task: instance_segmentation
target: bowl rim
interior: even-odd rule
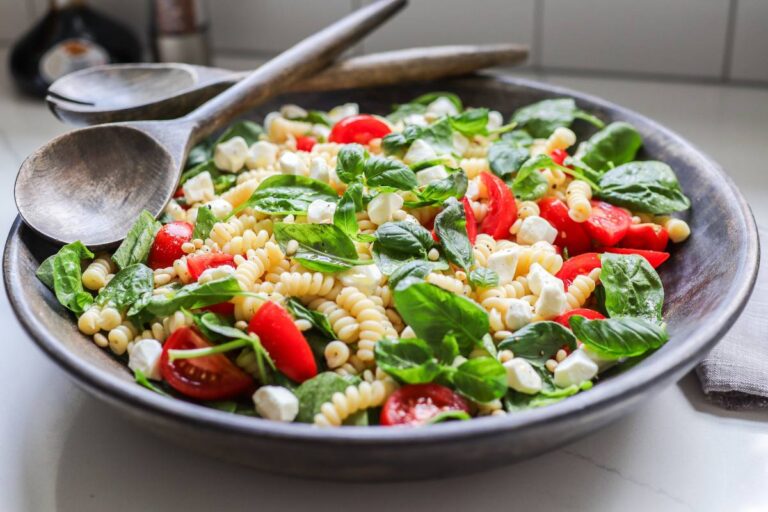
[[[759,262],[759,240],[753,215],[744,197],[720,166],[697,147],[673,131],[641,114],[590,94],[533,80],[502,75],[485,73],[458,81],[476,80],[489,84],[511,85],[574,98],[628,118],[637,119],[672,142],[699,156],[705,164],[701,168],[717,184],[725,188],[736,203],[746,230],[743,268],[747,271],[736,274],[721,307],[714,312],[708,323],[675,345],[667,345],[663,357],[659,357],[556,404],[500,417],[475,418],[467,422],[450,422],[434,425],[428,429],[349,427],[341,429],[320,429],[308,424],[284,423],[226,413],[187,402],[162,396],[132,382],[117,378],[71,353],[37,318],[17,286],[22,279],[14,259],[21,245],[19,236],[22,220],[17,215],[4,246],[3,267],[6,292],[16,316],[25,330],[42,350],[80,384],[104,398],[177,422],[190,423],[200,428],[267,439],[304,443],[335,445],[389,445],[432,444],[505,434],[515,430],[524,431],[552,422],[565,421],[586,413],[601,411],[642,393],[646,384],[670,375],[678,375],[692,367],[726,333],[745,306],[756,281]]]

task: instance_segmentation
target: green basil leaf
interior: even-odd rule
[[[583,162],[596,171],[603,172],[620,165],[633,161],[643,142],[639,133],[631,124],[624,122],[614,122],[596,133],[580,145],[574,157]]]
[[[374,156],[367,160],[364,167],[364,173],[366,178],[366,182],[369,187],[386,187],[399,190],[410,190],[417,187],[417,183],[415,173],[405,164],[397,160]]]
[[[460,365],[452,375],[452,381],[458,392],[475,401],[483,403],[503,397],[506,393],[508,387],[506,370],[497,359],[490,357],[481,357],[468,360]]]
[[[217,219],[209,207],[205,206],[198,208],[196,220],[193,233],[193,239],[199,239],[204,240],[208,238],[213,227],[218,221]]]
[[[349,185],[338,204],[333,217],[333,224],[349,236],[356,236],[359,230],[359,224],[355,213],[362,210],[363,206],[363,185],[358,182]]]
[[[477,135],[488,135],[487,127],[489,110],[486,108],[472,108],[449,118],[451,128],[465,136],[470,137]]]
[[[315,110],[311,110],[307,112],[306,116],[302,117],[288,118],[296,121],[304,122],[312,124],[318,124],[328,126],[330,127],[333,124],[326,112]]]
[[[400,221],[402,222],[387,222],[378,227],[375,234],[379,247],[388,251],[392,251],[405,254],[411,256],[426,258],[429,250],[434,246],[434,241],[429,231],[417,224],[412,222]]]
[[[513,114],[512,121],[536,138],[548,138],[557,127],[569,127],[577,117],[585,120],[601,128],[603,124],[600,120],[578,109],[573,98],[561,98],[541,101],[519,109]]]
[[[417,138],[423,139],[434,149],[437,154],[449,154],[453,153],[453,131],[449,118],[445,118],[426,127],[422,127]]]
[[[474,253],[467,234],[466,217],[463,204],[454,198],[450,198],[441,212],[436,216],[434,224],[435,232],[439,239],[445,254],[448,260],[468,272],[474,261]]]
[[[466,356],[489,330],[488,314],[480,305],[468,298],[456,295],[426,282],[416,282],[410,279],[401,281],[393,293],[396,308],[407,325],[411,326],[418,337],[432,343],[440,342],[450,331],[455,335],[462,354]]]
[[[385,136],[382,140],[382,147],[386,154],[395,154],[404,153],[407,149],[422,133],[422,127],[410,125],[405,127],[402,132],[393,132]]]
[[[461,421],[470,420],[471,416],[466,412],[462,410],[447,410],[439,413],[433,416],[428,420],[426,421],[425,425],[428,425],[440,423],[448,421]]]
[[[527,148],[516,143],[505,140],[500,140],[491,145],[488,151],[488,159],[490,168],[492,172],[504,180],[510,179],[529,158],[529,152]]]
[[[179,186],[183,185],[188,180],[204,172],[208,172],[211,176],[212,180],[214,180],[221,176],[221,173],[215,165],[212,159],[208,159],[199,163],[193,167],[189,168],[183,172],[180,178]]]
[[[604,306],[610,317],[629,316],[642,318],[653,322],[660,323],[662,319],[662,309],[664,301],[664,294],[663,285],[659,276],[646,259],[640,256],[631,254],[627,255],[606,253],[601,256],[602,268],[600,279],[605,291]]]
[[[511,143],[516,146],[527,148],[533,144],[534,140],[530,134],[524,130],[517,129],[506,133],[502,134],[501,139],[503,141]]]
[[[321,200],[334,203],[338,202],[338,195],[328,184],[311,178],[295,175],[278,174],[270,177],[263,181],[246,202],[238,208],[236,212],[251,207],[262,213],[274,215],[306,215],[309,204],[316,200]]]
[[[489,288],[498,286],[499,282],[499,275],[493,270],[488,268],[480,267],[473,270],[469,275],[470,283],[476,288]]]
[[[273,228],[274,236],[284,252],[288,243],[292,240],[296,240],[300,246],[293,257],[309,270],[324,272],[335,272],[345,270],[357,265],[366,265],[374,262],[367,260],[359,260],[354,244],[350,238],[340,229],[336,226],[331,224],[298,224],[276,223]]]
[[[142,323],[153,318],[168,316],[181,309],[196,309],[224,302],[241,293],[241,289],[236,279],[230,276],[224,279],[215,280],[202,284],[196,282],[184,286],[167,294],[161,295],[153,295],[150,300],[139,308],[136,303],[128,310],[128,315],[134,318],[137,322]]]
[[[401,382],[408,384],[419,384],[433,382],[441,372],[441,368],[435,359],[430,348],[425,341],[415,338],[394,340],[385,339],[379,340],[375,345],[375,359],[378,367]]]
[[[445,97],[454,104],[454,105],[459,113],[463,110],[463,105],[459,96],[450,92],[436,91],[434,92],[426,93],[414,99],[411,103],[427,106],[441,97]]]
[[[362,176],[366,161],[368,158],[368,152],[359,144],[348,144],[343,146],[339,151],[337,158],[336,172],[340,180],[345,183],[352,183],[357,180]]]
[[[95,300],[96,304],[103,307],[109,305],[123,312],[137,302],[149,300],[153,292],[154,286],[154,274],[152,270],[143,264],[137,263],[124,268],[117,273],[99,293]]]
[[[628,317],[612,318],[601,320],[589,320],[580,316],[573,316],[568,320],[571,328],[578,339],[583,342],[586,347],[603,357],[610,358],[617,358],[638,356],[662,346],[668,339],[668,334],[664,328],[645,319]]]
[[[205,141],[199,144],[198,144],[191,149],[188,155],[184,170],[188,170],[201,164],[209,160],[212,152],[210,142]]]
[[[512,350],[516,357],[520,357],[537,366],[542,366],[563,347],[573,350],[577,349],[576,340],[572,332],[557,322],[543,321],[529,324],[516,331],[513,335],[503,340],[497,347],[501,350],[507,349]]]
[[[312,310],[306,307],[296,298],[290,297],[285,302],[286,307],[296,319],[302,319],[307,321],[324,336],[330,339],[336,339],[337,337],[328,318],[322,313],[318,311]]]
[[[252,121],[242,120],[231,125],[216,141],[213,146],[217,145],[238,136],[242,137],[248,146],[250,146],[259,140],[259,136],[263,134],[263,128],[258,124]]]
[[[141,263],[145,262],[155,238],[155,236],[161,227],[161,225],[148,211],[144,210],[139,216],[127,233],[126,237],[112,256],[113,262],[121,269],[137,263]]]
[[[213,179],[214,189],[217,196],[225,192],[231,188],[236,184],[237,176],[236,174],[224,173]]]
[[[451,197],[459,199],[463,198],[466,193],[468,185],[468,181],[466,175],[463,170],[457,170],[445,178],[430,183],[421,191],[417,192],[418,201],[412,202],[406,202],[406,206],[410,208],[417,208],[430,205],[441,204]]]
[[[94,254],[80,242],[78,241],[63,246],[54,256],[49,268],[44,267],[42,272],[38,272],[38,276],[42,274],[44,279],[51,275],[54,291],[59,303],[77,315],[82,314],[94,302],[91,294],[84,290],[82,282],[82,269],[81,264],[83,259],[93,258]]]
[[[555,163],[549,155],[541,154],[526,160],[520,168],[512,184],[512,189],[516,196],[522,200],[529,200],[534,201],[540,199],[548,191],[548,185],[547,179],[538,171],[542,169],[558,169],[563,170],[564,168]]]
[[[503,402],[505,410],[509,412],[514,412],[528,409],[541,407],[554,404],[576,394],[581,391],[585,391],[592,388],[593,384],[591,381],[585,381],[578,385],[572,385],[566,388],[555,388],[533,395],[520,393],[510,389],[505,397]]]
[[[438,342],[431,342],[429,345],[438,361],[447,365],[451,365],[455,359],[460,353],[458,342],[456,336],[452,333],[448,333]]]
[[[248,337],[246,333],[232,326],[226,318],[213,312],[204,312],[191,314],[196,326],[204,336],[208,340],[219,343],[232,339],[244,339]]]
[[[399,282],[409,277],[423,279],[431,272],[435,270],[447,268],[447,265],[441,265],[436,262],[432,262],[425,260],[420,260],[416,259],[398,265],[389,275],[388,284],[391,289],[395,289]]]
[[[397,123],[404,120],[411,115],[423,115],[426,111],[426,106],[418,103],[407,103],[405,104],[396,105],[392,113],[387,116],[387,119],[393,123]]]
[[[689,209],[690,201],[683,193],[673,170],[665,163],[654,161],[643,161],[624,164],[609,171],[603,175],[600,181],[600,190],[598,197],[613,204],[624,207],[636,212],[656,214],[664,214]]]
[[[325,403],[330,401],[334,393],[338,392],[343,393],[350,385],[356,385],[360,383],[360,379],[353,376],[341,376],[333,372],[324,372],[302,383],[294,392],[299,400],[299,412],[295,421],[306,423],[313,423],[315,415],[319,413],[321,406]]]

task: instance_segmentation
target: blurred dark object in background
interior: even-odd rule
[[[201,0],[152,0],[152,15],[151,34],[153,57],[156,62],[182,62],[191,64],[206,65],[210,64],[208,37],[208,18]]]
[[[16,42],[10,54],[9,62],[11,74],[20,90],[31,95],[42,97],[51,83],[65,74],[92,66],[109,63],[137,62],[142,60],[142,48],[136,36],[125,26],[88,7],[83,0],[50,0],[48,10],[44,17]]]

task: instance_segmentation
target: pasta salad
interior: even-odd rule
[[[670,215],[691,207],[672,169],[665,162],[636,160],[643,141],[637,129],[624,121],[605,124],[567,98],[549,99],[520,108],[506,121],[501,113],[485,108],[466,108],[454,93],[434,92],[396,106],[386,117],[360,113],[357,104],[344,104],[324,113],[289,104],[267,115],[262,124],[239,121],[218,138],[193,147],[176,193],[159,220],[144,211],[115,252],[94,254],[80,242],[68,244],[42,263],[36,275],[76,317],[79,330],[125,363],[140,384],[158,393],[233,413],[320,426],[361,425],[420,425],[492,415],[504,415],[555,403],[589,388],[615,365],[628,365],[663,345],[669,339],[662,316],[664,290],[656,268],[669,258],[668,242],[681,243],[691,234],[687,222]],[[571,126],[582,122],[592,135],[579,142]]]

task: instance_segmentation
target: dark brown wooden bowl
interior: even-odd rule
[[[165,438],[198,451],[274,473],[343,480],[394,480],[460,475],[504,465],[563,445],[602,427],[688,372],[732,325],[747,301],[757,275],[759,244],[754,220],[745,200],[719,166],[680,136],[640,115],[597,98],[566,89],[520,79],[485,77],[475,77],[425,84],[407,84],[396,87],[285,95],[251,113],[255,120],[286,102],[324,109],[349,101],[358,102],[363,111],[385,113],[391,105],[435,89],[457,92],[468,105],[489,106],[508,116],[519,106],[547,98],[568,96],[575,98],[580,107],[608,121],[625,120],[637,126],[645,141],[643,158],[663,160],[675,169],[694,206],[686,216],[693,233],[688,241],[676,248],[670,261],[661,270],[666,292],[665,314],[671,336],[668,343],[637,366],[599,382],[593,389],[548,407],[508,415],[443,424],[417,429],[374,427],[317,428],[302,424],[284,424],[234,415],[157,395],[135,384],[125,367],[78,332],[74,319],[34,276],[35,268],[56,249],[17,220],[10,233],[3,258],[7,294],[20,321],[35,342],[84,389],[125,413],[130,419]],[[587,127],[577,122],[576,131],[585,136]]]

